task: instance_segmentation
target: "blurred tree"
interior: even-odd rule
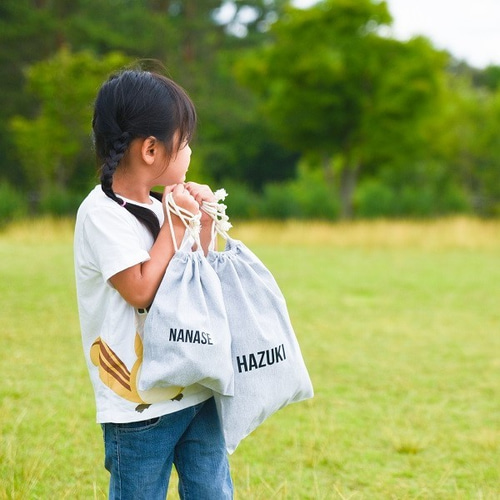
[[[323,168],[323,176],[341,199],[345,217],[352,213],[352,194],[359,179],[374,179],[397,194],[409,183],[416,193],[430,182],[437,193],[449,182],[465,185],[477,211],[488,213],[498,212],[498,145],[496,138],[500,67],[476,69],[435,50],[429,42],[420,37],[405,43],[391,39],[386,28],[392,22],[385,3],[366,0],[323,0],[307,10],[291,9],[289,0],[74,0],[1,0],[0,11],[0,176],[20,185],[30,182],[33,189],[56,183],[73,188],[87,186],[90,176],[89,123],[84,116],[99,84],[108,72],[103,68],[94,70],[80,56],[103,62],[109,52],[120,51],[132,59],[155,58],[165,64],[167,73],[188,89],[199,111],[199,133],[194,142],[193,172],[217,183],[233,179],[263,192],[266,183],[295,177],[298,155]],[[52,78],[25,69],[43,59],[43,69],[54,74]],[[74,115],[56,109],[56,95]],[[64,70],[47,60],[52,54]],[[73,63],[81,78],[70,76]],[[443,68],[446,63],[449,79],[445,81]],[[28,74],[28,93],[23,82]],[[57,87],[57,77],[66,87]],[[93,89],[84,89],[86,79]],[[316,172],[306,179],[317,179]]]
[[[495,90],[500,87],[500,66],[494,65],[490,65],[482,69],[470,66],[466,61],[460,60],[456,60],[452,58],[448,69],[448,73],[459,80],[467,79],[472,86],[478,88],[485,88],[491,90]]]
[[[188,52],[199,56],[182,62],[176,75],[190,92],[196,103],[199,116],[199,133],[194,144],[195,150],[191,172],[198,176],[204,175],[212,182],[221,183],[231,178],[259,190],[269,181],[286,179],[294,176],[297,154],[288,151],[272,137],[267,123],[259,114],[255,97],[235,80],[232,69],[240,58],[242,49],[263,44],[267,38],[269,25],[282,14],[283,8],[288,2],[284,0],[225,0],[209,14],[200,7],[190,10],[192,20],[181,21],[183,26],[194,26],[197,16],[201,15],[206,29],[193,33],[197,45]],[[207,25],[207,19],[216,24],[216,29]]]
[[[203,162],[209,177],[217,179],[232,175],[260,186],[268,178],[280,178],[282,171],[292,175],[295,157],[273,142],[255,111],[255,103],[248,90],[239,88],[230,70],[242,47],[260,43],[267,35],[267,25],[278,16],[285,0],[249,0],[245,1],[211,0],[78,0],[71,2],[60,0],[4,0],[0,6],[0,66],[2,73],[0,92],[5,98],[0,126],[6,130],[0,137],[0,172],[11,181],[21,184],[25,182],[16,167],[20,160],[18,155],[11,154],[7,163],[7,153],[15,151],[11,132],[7,126],[13,115],[38,116],[38,94],[24,92],[24,70],[36,61],[45,59],[62,47],[77,51],[83,50],[101,56],[113,51],[120,51],[136,59],[155,59],[161,61],[169,75],[186,87],[197,105],[200,117],[200,133],[195,145],[200,158],[194,164]]]
[[[420,38],[404,43],[380,35],[381,29],[392,22],[385,3],[375,3],[369,0],[326,0],[305,11],[291,8],[272,27],[273,42],[252,52],[250,56],[241,62],[238,70],[241,80],[258,94],[262,100],[262,109],[285,144],[304,153],[321,158],[327,182],[338,189],[344,218],[352,216],[352,197],[358,177],[366,164],[377,165],[374,159],[397,154],[401,156],[412,146],[416,136],[412,132],[419,120],[426,117],[439,92],[447,56],[434,50],[426,40]]]
[[[85,172],[89,172],[89,164],[94,164],[90,131],[92,112],[91,104],[100,85],[108,74],[127,63],[128,59],[120,53],[111,53],[99,59],[88,52],[73,53],[64,46],[52,58],[34,65],[27,71],[28,92],[36,96],[40,103],[37,115],[32,119],[16,115],[10,122],[21,163],[29,188],[34,192],[40,194],[55,186],[62,189],[70,187],[80,179],[89,179],[88,175],[79,175],[76,171],[80,166]]]
[[[441,115],[441,135],[435,144],[445,163],[450,166],[450,174],[459,180],[465,188],[474,211],[481,215],[500,215],[500,134],[500,89],[494,85],[477,86],[468,75],[450,81],[447,103]]]
[[[500,66],[496,65],[491,65],[487,67],[482,71],[482,77],[479,83],[483,84],[487,88],[491,90],[498,90],[500,87]]]
[[[55,23],[47,11],[39,5],[43,2],[32,0],[1,0],[0,5],[0,153],[0,176],[21,186],[23,177],[17,166],[18,160],[9,130],[9,118],[17,113],[29,114],[36,105],[35,99],[23,92],[24,70],[27,66],[38,60],[48,57],[54,49],[55,29]]]

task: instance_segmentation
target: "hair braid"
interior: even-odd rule
[[[103,192],[110,198],[121,205],[123,204],[123,200],[115,194],[112,188],[113,176],[120,161],[128,148],[130,141],[130,134],[124,131],[118,139],[114,141],[102,166],[101,167],[101,184]]]
[[[114,141],[101,168],[101,186],[104,193],[110,198],[125,208],[129,212],[139,219],[148,229],[155,240],[160,230],[160,224],[154,212],[148,209],[131,203],[127,203],[115,194],[112,188],[113,176],[130,143],[131,136],[127,131],[121,134],[120,138]],[[157,193],[150,193],[155,197],[161,200],[161,195],[158,197]]]

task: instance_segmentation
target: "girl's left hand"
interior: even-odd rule
[[[211,189],[208,185],[204,185],[192,182],[188,182],[184,184],[186,188],[189,192],[195,199],[198,203],[201,206],[204,201],[209,202],[215,202],[216,200],[215,196]]]
[[[215,202],[217,201],[214,194],[209,186],[191,182],[185,183],[185,188],[198,203],[201,209],[203,202]],[[201,216],[202,232],[201,237],[203,249],[207,249],[211,236],[210,228],[212,227],[213,220],[211,216],[207,214],[204,210],[200,210],[202,215]],[[205,229],[206,227],[206,235],[205,233]]]

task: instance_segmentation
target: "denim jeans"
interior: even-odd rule
[[[165,500],[173,463],[179,475],[179,495],[182,500],[219,500],[232,499],[233,494],[227,454],[213,398],[204,402],[174,413],[144,421],[125,424],[103,423],[105,450],[105,467],[110,473],[109,500]]]

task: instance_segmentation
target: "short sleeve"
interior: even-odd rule
[[[103,276],[104,281],[108,281],[113,276],[119,272],[150,259],[148,244],[143,233],[144,229],[131,213],[119,207],[118,211],[114,208],[101,208],[88,213],[84,223],[84,237],[93,262]]]

